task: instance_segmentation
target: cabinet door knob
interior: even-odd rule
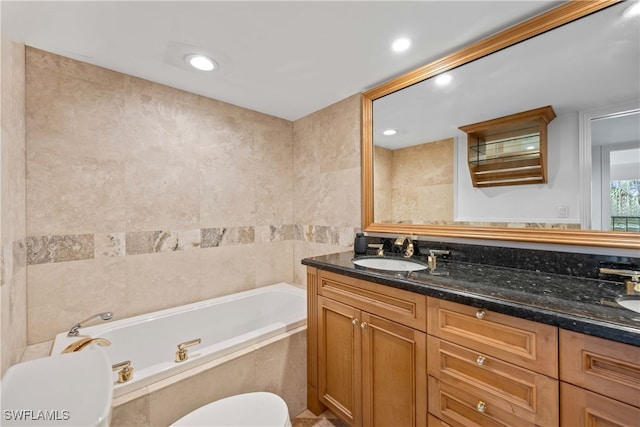
[[[481,401],[480,400],[477,404],[477,408],[478,412],[483,413],[485,413],[486,409],[486,405],[485,402]]]
[[[364,329],[369,325],[365,322],[362,322],[360,325],[361,328]]]
[[[476,313],[476,317],[479,319],[484,319],[485,315],[486,314],[484,310],[478,310]]]
[[[355,318],[352,320],[352,324],[354,325],[358,325],[359,321],[357,318]]]
[[[482,355],[481,355],[477,357],[476,361],[478,366],[483,366],[486,360],[486,357]]]

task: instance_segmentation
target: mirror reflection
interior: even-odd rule
[[[390,94],[373,101],[373,219],[375,223],[396,224],[424,224],[505,227],[640,231],[640,79],[640,18],[623,16],[630,3],[623,2],[520,43]],[[459,127],[543,107],[551,105],[557,116],[548,125],[547,183],[474,188],[469,172],[467,136]]]

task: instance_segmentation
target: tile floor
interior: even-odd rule
[[[291,420],[292,422],[292,427],[348,427],[348,425],[339,419],[332,413],[330,411],[326,411],[318,416],[314,415],[311,411],[306,410]]]

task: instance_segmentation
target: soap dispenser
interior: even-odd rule
[[[367,246],[366,236],[362,233],[357,233],[355,238],[354,245],[354,253],[357,255],[361,255],[366,254]]]

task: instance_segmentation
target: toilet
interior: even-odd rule
[[[238,426],[282,427],[291,427],[288,409],[285,401],[275,394],[267,392],[253,392],[249,393],[236,395],[212,402],[195,410],[181,418],[171,425],[172,427],[201,426],[219,426],[234,427]]]

